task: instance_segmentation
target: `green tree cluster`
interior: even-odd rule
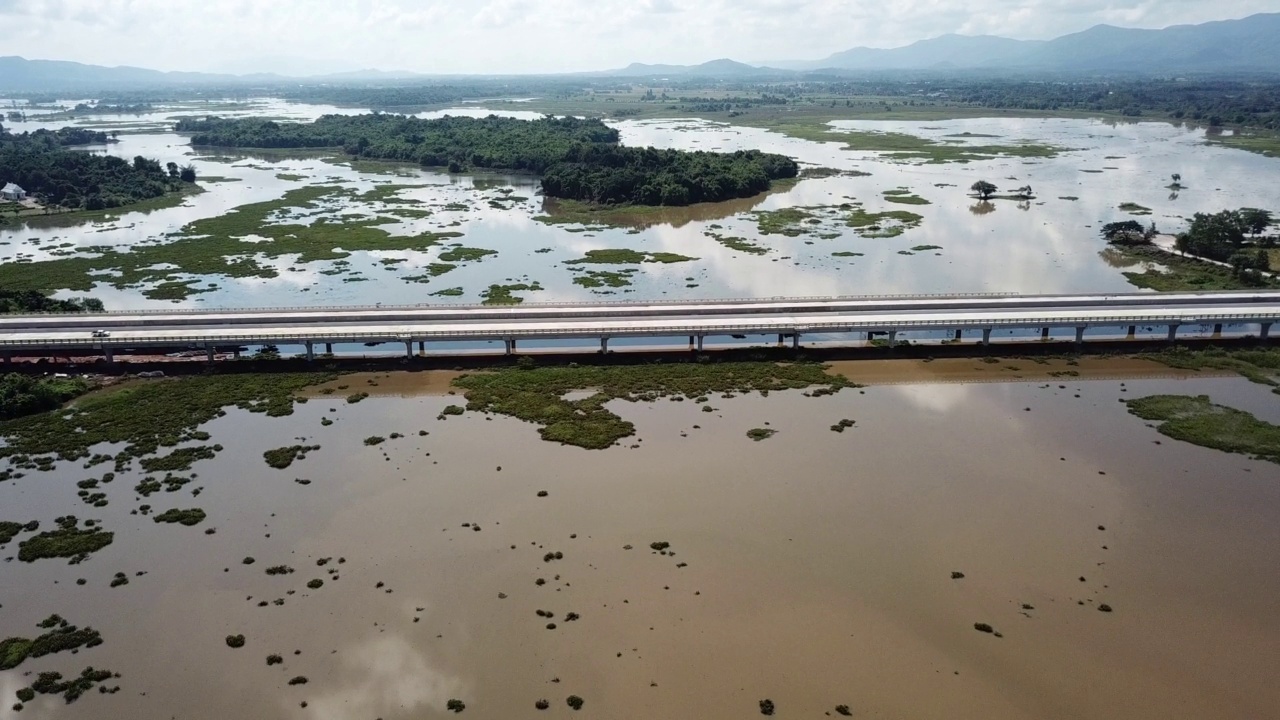
[[[17,373],[0,374],[0,420],[7,420],[56,409],[65,402],[82,394],[89,389],[88,383],[80,378],[37,378]]]
[[[542,173],[544,191],[548,196],[605,204],[683,205],[745,197],[767,190],[772,180],[797,176],[798,164],[784,156],[747,150],[730,154],[619,146],[619,132],[596,119],[546,117],[532,121],[490,116],[485,118],[451,117],[430,120],[376,113],[356,116],[326,115],[311,123],[280,123],[268,120],[207,118],[179,121],[177,131],[191,133],[191,144],[231,147],[285,148],[341,148],[350,155],[374,159],[408,161],[458,172],[471,168],[514,170]]]
[[[65,300],[53,299],[42,293],[30,290],[16,291],[0,289],[0,314],[27,313],[62,313],[103,312],[105,308],[100,300],[93,298],[78,298]]]
[[[108,142],[105,133],[73,128],[64,128],[56,131],[40,130],[31,133],[13,134],[0,129],[0,186],[12,182],[22,187],[32,196],[46,204],[73,209],[97,210],[121,206],[160,196],[183,187],[184,181],[180,176],[171,176],[157,161],[138,156],[131,162],[118,157],[75,151],[69,147]],[[194,168],[189,176],[194,182]]]

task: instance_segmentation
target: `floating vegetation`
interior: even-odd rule
[[[631,279],[634,274],[638,272],[637,268],[618,271],[585,271],[573,278],[573,283],[588,289],[592,289],[604,287],[618,288],[632,285]]]
[[[754,428],[747,431],[746,435],[752,440],[758,442],[773,437],[777,432],[776,430],[763,428]]]
[[[302,685],[308,683],[308,679],[304,676],[296,676],[288,681],[287,685],[293,686]]]
[[[596,264],[607,264],[676,263],[697,260],[697,258],[666,252],[643,252],[630,249],[600,249],[586,251],[583,258],[563,262],[567,265]]]
[[[266,574],[271,576],[291,574],[294,572],[294,569],[286,565],[279,565],[270,567],[265,570]]]
[[[266,657],[266,664],[270,666],[284,663],[283,657],[277,654],[272,654]]]
[[[650,402],[669,395],[691,399],[712,393],[766,391],[809,388],[815,385],[833,392],[852,385],[845,377],[826,374],[824,365],[809,363],[714,363],[681,362],[646,365],[520,368],[460,377],[453,384],[465,391],[469,410],[507,415],[540,425],[540,434],[545,440],[591,449],[603,449],[634,433],[634,425],[604,407],[612,399]],[[565,400],[566,393],[589,388],[596,392],[580,400]]]
[[[446,704],[446,710],[456,713],[462,713],[465,709],[465,705],[461,700],[455,699],[449,699]]]
[[[583,699],[576,695],[570,695],[566,700],[567,705],[572,709],[576,711],[580,710],[585,704]]]
[[[75,652],[82,648],[92,648],[101,645],[103,641],[99,632],[88,627],[82,629],[70,624],[58,615],[52,615],[36,627],[49,631],[32,639],[13,637],[0,641],[0,671],[16,668],[29,658],[38,658],[65,651]]]
[[[186,526],[193,526],[198,524],[206,518],[205,512],[200,508],[183,510],[171,509],[153,517],[153,520],[158,523],[177,523]]]
[[[277,469],[286,469],[294,462],[306,459],[307,453],[321,449],[319,445],[309,446],[295,445],[266,451],[262,454],[268,465]]]
[[[371,436],[364,439],[363,443],[367,446],[375,446],[381,444],[385,442],[386,438],[379,436]]]
[[[360,402],[369,397],[369,394],[365,392],[358,392],[347,397],[345,401],[349,404],[355,404]]]
[[[90,457],[90,448],[102,444],[122,444],[123,448],[115,456],[116,472],[126,469],[133,460],[154,454],[162,447],[171,447],[205,436],[197,430],[200,425],[226,414],[224,407],[233,406],[274,417],[290,415],[293,411],[294,393],[302,388],[331,380],[333,375],[318,374],[256,374],[212,375],[151,382],[110,389],[82,399],[69,409],[20,418],[0,425],[0,433],[8,442],[0,451],[0,458],[22,455],[54,455],[63,460],[74,461]],[[167,456],[193,460],[204,455],[202,451]]]
[[[772,716],[776,710],[775,705],[771,699],[765,699],[758,702],[761,715]]]
[[[242,648],[246,643],[245,635],[239,634],[241,635],[228,635],[225,639],[226,645],[231,648],[236,649]]]
[[[1195,396],[1157,395],[1125,402],[1129,411],[1140,418],[1161,423],[1156,429],[1163,435],[1197,445],[1232,453],[1237,453],[1280,464],[1280,426],[1258,419],[1250,413],[1212,403],[1207,395]]]
[[[514,292],[529,291],[540,291],[544,289],[538,282],[501,285],[497,284],[491,285],[481,293],[482,303],[486,305],[495,305],[518,304],[523,302],[524,298],[513,295]]]
[[[480,260],[487,256],[499,254],[497,251],[488,249],[464,247],[458,246],[449,249],[441,253],[437,258],[443,262],[452,263],[474,261]]]
[[[829,427],[833,432],[842,433],[846,430],[855,426],[855,421],[848,419],[842,419],[836,424]]]
[[[933,204],[928,200],[916,195],[909,190],[905,189],[895,189],[893,190],[887,190],[882,193],[885,201],[893,203],[911,205],[928,205]]]
[[[57,672],[41,672],[36,681],[30,687],[32,694],[37,693],[44,695],[61,695],[67,705],[73,703],[95,686],[119,675],[109,670],[97,670],[88,666],[79,676],[71,680],[64,681],[61,674]],[[105,686],[99,686],[100,691],[104,694],[113,694],[119,691],[118,686],[108,690]]]
[[[1137,216],[1143,216],[1153,214],[1151,209],[1135,203],[1129,202],[1125,202],[1118,206],[1120,210],[1129,214]]]
[[[769,249],[763,246],[757,244],[745,238],[732,236],[726,236],[710,230],[703,234],[730,249],[750,254],[763,255],[768,253]]]
[[[78,519],[72,515],[56,519],[58,529],[41,533],[19,543],[18,559],[23,562],[33,562],[40,559],[61,558],[70,558],[70,564],[77,564],[88,558],[91,554],[111,544],[114,538],[114,533],[87,525],[82,529],[78,528]]]
[[[324,585],[323,580],[319,579],[311,579],[307,584],[307,588],[314,590],[321,588]]]
[[[979,622],[974,624],[974,628],[978,631],[983,633],[994,634],[994,628],[988,623]]]

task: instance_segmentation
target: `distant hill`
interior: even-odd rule
[[[696,65],[674,65],[634,63],[623,69],[591,73],[598,76],[627,77],[742,77],[783,74],[789,72],[773,68],[759,67],[727,59],[718,59]]]
[[[241,76],[184,72],[165,72],[128,66],[108,67],[64,61],[32,60],[14,56],[0,57],[0,90],[32,92],[85,88],[105,89],[146,85],[175,85],[208,84],[278,79],[274,75]]]
[[[1101,25],[1049,41],[1021,41],[998,37],[948,35],[893,49],[854,48],[817,61],[788,63],[784,66],[802,70],[831,69],[857,71],[873,70],[968,69],[1068,72],[1206,73],[1239,71],[1280,73],[1280,12],[1239,19],[1169,27],[1158,30],[1134,29]]]

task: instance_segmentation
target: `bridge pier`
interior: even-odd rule
[[[1136,326],[1130,325],[1128,328],[1127,337],[1132,338],[1136,337]]]
[[[1041,340],[1045,341],[1049,340],[1050,336],[1050,327],[1045,327],[1041,329]]]
[[[1076,326],[1075,341],[1077,347],[1083,345],[1084,339],[1084,335],[1086,328],[1085,326]]]
[[[206,344],[205,348],[206,352],[207,361],[210,365],[214,364],[215,360],[215,347]]]
[[[705,336],[699,334],[696,338],[696,350],[701,353],[704,349],[704,342]]]
[[[505,351],[505,355],[510,355],[514,354],[516,348],[516,344],[514,338],[504,338]]]
[[[114,357],[112,348],[108,346],[102,347],[105,360],[108,365],[114,364]]]
[[[792,348],[798,350],[800,347],[800,337],[801,337],[799,333],[795,333],[791,335],[792,339]]]
[[[1220,336],[1223,331],[1223,323],[1218,323],[1214,325],[1213,335]]]
[[[600,350],[601,354],[607,355],[609,351],[608,348],[609,337],[602,337],[600,340]]]
[[[1269,335],[1272,325],[1272,323],[1262,323],[1260,329],[1260,339],[1264,340],[1268,339]]]
[[[325,355],[333,355],[333,343],[325,343]]]
[[[779,333],[778,335],[778,339],[777,343],[779,347],[780,346],[784,345],[785,339],[785,335],[781,333]]]
[[[1167,341],[1171,343],[1176,341],[1177,333],[1179,325],[1175,323],[1171,323],[1169,326],[1168,331]]]
[[[418,343],[418,350],[419,354],[426,355],[425,341],[420,340]]]
[[[314,345],[312,341],[307,341],[305,344],[306,354],[306,358],[308,362],[314,362]]]
[[[982,331],[982,345],[989,346],[992,332],[993,328],[984,328]]]
[[[954,341],[961,341],[963,336],[963,329],[955,329],[954,334]]]
[[[892,349],[896,346],[896,340],[898,331],[894,330],[890,330],[888,333],[888,347]]]
[[[410,359],[414,358],[413,341],[409,340],[404,342],[406,350],[406,357]]]

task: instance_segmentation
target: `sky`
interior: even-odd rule
[[[752,63],[786,60],[815,60],[856,46],[895,47],[946,33],[990,34],[1021,39],[1048,39],[1100,24],[1150,28],[1235,18],[1279,9],[1275,0],[816,0],[198,0],[0,0],[0,55],[191,71],[308,75],[369,68],[434,73],[541,73],[612,69],[635,62],[693,64],[724,57]]]

